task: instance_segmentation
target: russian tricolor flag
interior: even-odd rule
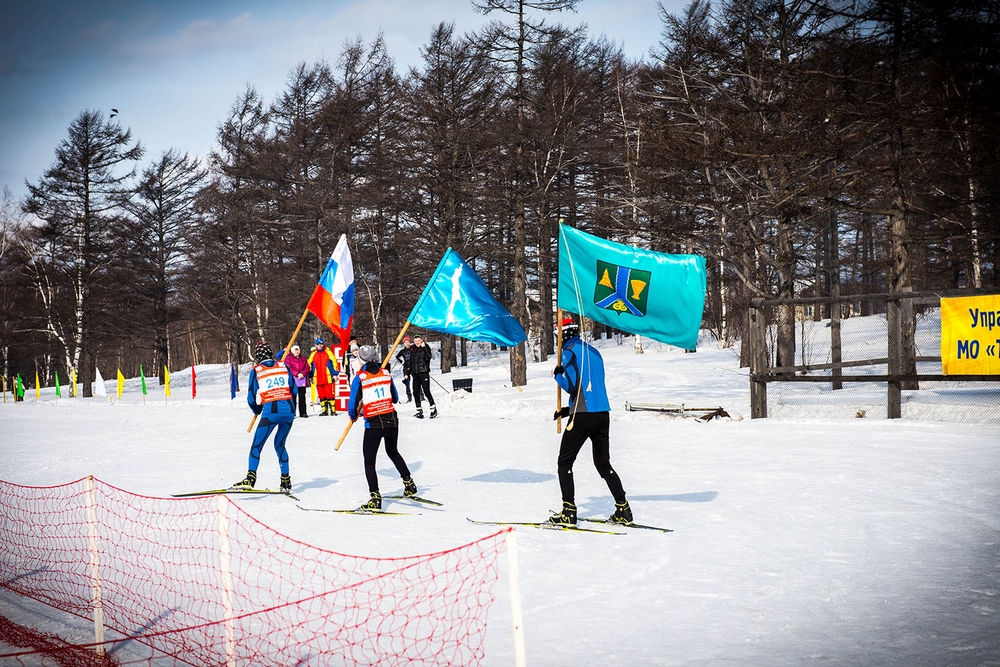
[[[354,308],[354,279],[353,266],[346,235],[342,235],[309,301],[307,308],[312,313],[337,335],[341,343],[345,344],[349,341]]]

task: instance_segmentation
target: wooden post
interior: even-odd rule
[[[233,591],[233,586],[231,566],[231,547],[227,512],[230,501],[223,495],[219,495],[217,503],[218,515],[218,526],[220,541],[219,557],[222,592],[223,615],[226,644],[227,667],[236,667],[235,652],[236,646],[234,620]]]
[[[830,293],[830,297],[840,298],[839,228],[839,221],[836,207],[831,207],[828,216],[828,231],[827,264]],[[841,330],[841,302],[833,301],[830,307],[831,335],[831,362],[835,364],[841,363],[842,359]],[[830,372],[833,378],[832,389],[837,390],[844,388],[840,378],[843,371],[839,368],[835,368]],[[833,168],[831,163],[831,173]]]
[[[917,374],[915,344],[915,323],[912,298],[903,298],[900,302],[900,312],[901,332],[900,365],[901,373],[912,376]],[[901,389],[910,390],[919,390],[919,383],[914,379],[901,380]],[[906,286],[900,290],[904,293],[912,293],[912,286]]]
[[[766,323],[763,306],[751,304],[748,312],[749,320],[750,367],[751,377],[750,387],[751,401],[751,419],[767,418],[767,388],[766,381],[756,379],[755,375],[767,373],[769,369],[766,341]]]
[[[90,574],[92,594],[92,603],[96,652],[98,656],[105,656],[104,637],[102,581],[100,571],[100,557],[98,539],[95,479],[90,475],[86,479],[86,501],[90,566]]]
[[[901,305],[899,299],[889,299],[886,303],[887,335],[887,355],[888,375],[898,377],[902,372],[902,339],[903,333]],[[890,379],[888,383],[887,396],[887,419],[897,419],[901,417],[901,382],[897,379]]]
[[[833,302],[831,305],[831,362],[834,364],[840,364],[842,360],[841,323],[841,302]],[[838,390],[843,388],[843,383],[841,379],[842,371],[841,367],[835,367],[831,370],[832,382],[832,390]],[[839,283],[835,283],[831,287],[832,296],[836,297],[840,297],[840,288]]]
[[[522,604],[520,592],[520,582],[516,543],[516,530],[509,526],[506,538],[506,542],[508,566],[508,574],[510,591],[515,667],[525,667],[526,662]]]

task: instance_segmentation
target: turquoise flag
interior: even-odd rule
[[[706,291],[706,262],[704,257],[694,255],[664,254],[611,242],[560,223],[558,294],[558,306],[624,331],[644,335],[656,340],[686,349],[695,349],[701,323]]]
[[[449,247],[409,317],[409,321],[416,326],[444,333],[453,334],[470,340],[490,342],[500,346],[513,346],[526,339],[526,335],[521,325],[506,308],[495,299],[487,287],[471,267],[455,252]]]

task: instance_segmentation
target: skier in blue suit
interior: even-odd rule
[[[278,458],[281,475],[280,491],[291,492],[288,454],[285,443],[296,414],[296,396],[298,388],[290,370],[281,361],[277,361],[270,346],[265,342],[259,342],[255,349],[256,364],[249,375],[247,402],[252,411],[260,417],[250,450],[247,477],[240,482],[234,484],[232,488],[252,489],[255,485],[261,452],[268,437],[276,429],[273,445]]]
[[[597,349],[581,340],[577,324],[569,317],[562,322],[563,340],[560,362],[553,371],[555,382],[569,394],[570,405],[554,415],[568,417],[571,421],[563,433],[558,460],[558,475],[563,503],[563,511],[548,518],[551,523],[575,525],[577,521],[573,465],[586,439],[591,439],[594,465],[615,499],[616,509],[609,519],[614,523],[628,524],[634,521],[621,480],[610,463],[609,427],[610,423],[610,405],[607,394],[603,359]]]

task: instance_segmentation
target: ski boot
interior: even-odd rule
[[[418,408],[414,416],[415,417],[419,419],[423,419],[424,418],[424,414],[422,408]]]
[[[327,401],[327,404],[329,408],[329,412],[330,416],[337,416],[336,406],[334,401]]]
[[[609,518],[609,522],[627,525],[633,523],[633,515],[627,500],[621,503],[615,503],[616,510]]]
[[[255,471],[249,469],[246,476],[242,481],[233,484],[231,488],[236,489],[250,490],[254,488],[257,476]]]
[[[371,497],[369,501],[361,505],[357,510],[364,511],[377,511],[381,510],[381,502],[382,498],[379,492],[371,492]]]
[[[577,509],[574,503],[564,501],[562,512],[549,517],[548,522],[553,524],[562,525],[576,525],[577,521]]]
[[[322,410],[319,416],[329,416],[330,413],[329,410],[328,402],[324,401],[320,401],[320,405],[322,406]]]
[[[291,493],[291,480],[289,474],[283,474],[280,479],[280,483],[279,490],[284,493]]]
[[[436,405],[431,405],[430,414],[430,418],[436,418],[438,415]]]
[[[417,487],[414,481],[410,478],[403,479],[404,487],[403,495],[407,497],[411,497],[416,496],[418,492]]]

